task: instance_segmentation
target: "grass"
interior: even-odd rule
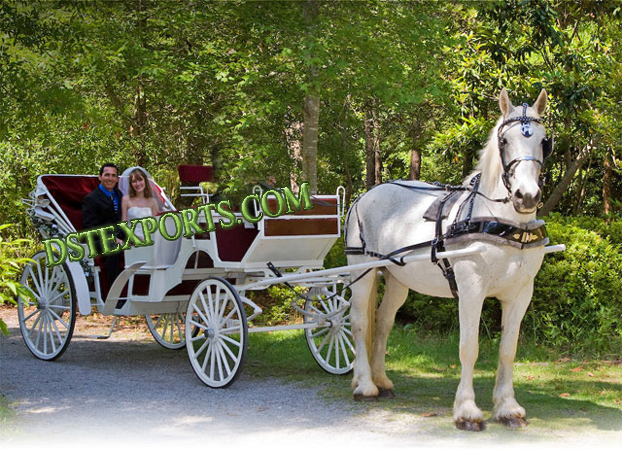
[[[0,439],[11,436],[17,429],[17,424],[16,426],[15,419],[16,413],[11,407],[11,405],[9,401],[4,395],[0,394]]]
[[[423,420],[439,433],[451,428],[452,407],[456,388],[460,379],[460,365],[458,357],[458,334],[432,336],[394,329],[390,337],[387,358],[387,370],[396,387],[397,398],[370,404],[356,403],[352,400],[350,386],[351,376],[328,375],[316,364],[308,350],[302,333],[297,331],[251,334],[245,373],[258,377],[273,377],[297,383],[310,388],[318,388],[321,395],[328,400],[348,405],[360,414],[382,411],[394,420]],[[521,436],[557,435],[622,432],[622,361],[590,361],[569,359],[535,344],[519,346],[514,373],[515,395],[519,403],[526,408],[530,425]],[[488,419],[491,409],[498,348],[495,340],[483,337],[480,343],[480,354],[476,367],[474,386],[478,404]],[[517,430],[505,430],[500,424],[490,423],[488,428],[502,435]]]

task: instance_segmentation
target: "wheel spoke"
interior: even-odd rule
[[[224,346],[222,343],[218,342],[217,345],[217,349],[220,355],[220,358],[224,365],[224,367],[226,376],[227,378],[232,371],[224,351],[222,347]]]
[[[62,345],[63,341],[63,339],[57,325],[55,321],[53,321],[52,324],[54,328],[59,341],[59,345]]]
[[[311,334],[311,338],[315,338],[320,336],[328,332],[331,329],[328,327],[324,327],[326,328],[323,328],[319,331],[313,334]]]
[[[207,348],[207,349],[203,363],[201,367],[203,372],[205,372],[208,363],[212,354],[213,348],[211,344],[212,344],[210,340],[206,340]]]
[[[40,312],[40,310],[36,310],[30,314],[23,319],[24,324],[28,320],[35,315]]]
[[[324,347],[330,337],[330,334],[327,334],[326,336],[319,347],[318,346],[317,350],[319,354]]]
[[[207,297],[208,295],[207,304],[204,303],[205,311],[205,312],[210,320],[210,323],[214,324],[215,322],[214,314],[213,309],[213,295],[211,291],[211,289],[207,289]]]
[[[43,294],[43,292],[40,285],[39,284],[33,271],[31,266],[30,264],[27,268],[27,269],[30,273],[30,278],[33,282],[39,294]]]
[[[210,340],[209,339],[205,339],[205,341],[201,347],[195,352],[195,357],[198,358],[201,353],[209,346],[210,342]]]
[[[214,352],[217,363],[218,373],[220,378],[218,379],[221,381],[224,379],[223,368],[220,353],[218,347],[218,343],[216,343]]]
[[[338,340],[340,344],[345,361],[345,366],[349,366],[350,365],[350,361],[344,340],[347,340],[342,336],[341,332],[338,336]]]
[[[69,325],[62,320],[55,312],[50,309],[51,310],[48,310],[57,320],[61,322],[66,329],[69,329]]]
[[[238,347],[241,347],[242,343],[235,340],[225,335],[221,335],[222,339],[223,339]]]
[[[203,330],[208,330],[208,328],[206,325],[193,321],[195,320],[190,319],[189,322],[190,324],[195,326]],[[196,338],[192,338],[196,341],[198,339]]]
[[[234,362],[237,358],[237,357],[229,347],[230,346],[226,345],[223,341],[222,346],[224,349],[229,355]]]
[[[327,361],[330,363],[332,351],[334,346],[335,339],[334,335],[332,335],[330,340],[327,355]],[[338,368],[338,363],[337,366]]]
[[[205,316],[201,310],[195,305],[194,304],[193,307],[194,311],[197,312],[197,313],[203,321],[208,328],[210,324],[210,322]]]
[[[163,315],[161,315],[157,318],[156,322],[153,325],[156,330],[159,326],[163,318]]]
[[[210,346],[210,350],[209,355],[211,356],[210,367],[210,379],[214,380],[215,368],[215,359],[213,353],[213,346]]]
[[[30,339],[33,332],[41,320],[42,316],[41,315],[42,310],[37,310],[32,314],[39,314],[39,315],[35,320],[32,326],[28,331],[27,335],[28,339]],[[26,326],[25,322],[24,320],[24,325]]]
[[[343,340],[354,354],[355,350],[354,347],[352,343],[343,332],[346,332],[351,335],[350,331],[344,328],[342,329],[342,333],[341,335]]]
[[[226,322],[227,321],[236,313],[236,309],[234,308],[232,308],[232,309],[228,314],[221,322],[221,324]]]

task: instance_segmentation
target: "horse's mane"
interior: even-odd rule
[[[486,144],[480,152],[479,160],[476,167],[475,171],[466,179],[467,184],[476,173],[481,173],[481,186],[485,192],[492,192],[496,187],[503,172],[502,162],[499,153],[497,135],[498,129],[503,121],[503,117],[500,117],[492,131]]]

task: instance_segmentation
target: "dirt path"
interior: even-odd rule
[[[48,448],[109,448],[121,445],[125,448],[137,444],[154,448],[179,448],[186,445],[220,445],[229,447],[318,448],[461,448],[484,447],[523,448],[528,443],[549,448],[565,448],[597,443],[601,449],[614,446],[613,436],[584,436],[580,439],[528,435],[518,431],[473,434],[456,431],[449,420],[439,429],[429,430],[423,418],[375,407],[362,407],[358,404],[333,402],[323,399],[316,390],[282,382],[276,379],[258,379],[243,375],[227,390],[214,390],[204,387],[193,373],[184,351],[165,350],[153,341],[144,325],[128,325],[106,342],[89,338],[89,334],[105,331],[105,327],[80,318],[69,350],[55,363],[39,361],[28,352],[19,332],[15,309],[1,308],[0,315],[10,327],[10,337],[0,337],[0,393],[7,397],[17,413],[15,417],[0,423],[0,440],[5,448],[27,448],[44,445]]]

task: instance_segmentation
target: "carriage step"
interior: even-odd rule
[[[111,288],[105,301],[105,305],[102,314],[105,316],[112,315],[117,306],[117,302],[122,299],[120,296],[124,287],[132,275],[142,267],[145,263],[144,260],[133,264],[124,270],[115,280]]]

